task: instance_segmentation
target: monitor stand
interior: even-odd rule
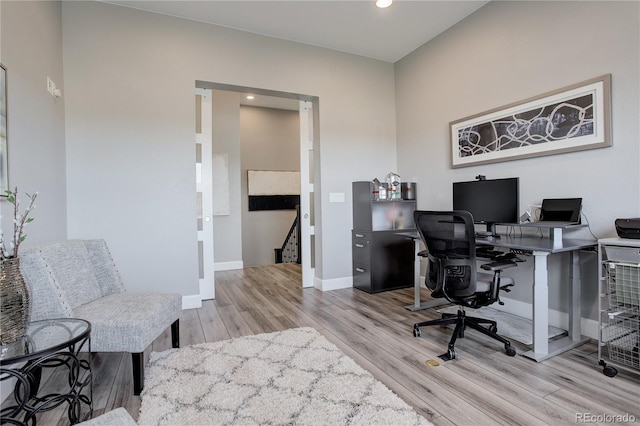
[[[486,224],[487,232],[488,232],[492,235],[490,236],[497,236],[496,227],[496,223],[488,223]]]
[[[495,223],[486,223],[486,231],[476,231],[476,236],[481,237],[497,237]]]

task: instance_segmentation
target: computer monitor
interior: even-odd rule
[[[488,232],[495,236],[495,223],[518,223],[519,215],[519,178],[507,178],[490,180],[484,179],[466,182],[453,182],[453,209],[470,211],[476,224],[485,224]]]

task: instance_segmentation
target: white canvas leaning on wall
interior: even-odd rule
[[[269,195],[300,195],[300,172],[296,171],[270,171],[248,170],[248,196]]]

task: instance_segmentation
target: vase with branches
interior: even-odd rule
[[[35,201],[38,193],[30,194],[25,194],[29,201],[27,208],[21,212],[18,196],[18,187],[5,191],[7,201],[13,205],[13,237],[7,243],[0,228],[0,344],[6,344],[13,343],[25,335],[30,315],[30,301],[28,289],[20,270],[19,251],[20,245],[26,238],[25,229],[26,225],[34,220],[30,215],[31,211],[35,208]]]
[[[6,246],[3,232],[0,228],[0,259],[17,258],[20,245],[26,238],[27,235],[24,233],[26,225],[34,220],[30,215],[31,211],[35,208],[35,203],[38,193],[29,194],[25,194],[29,201],[28,207],[22,212],[20,212],[20,202],[18,198],[18,189],[16,186],[13,190],[5,190],[6,198],[9,203],[13,204],[13,236],[9,243],[9,247]]]

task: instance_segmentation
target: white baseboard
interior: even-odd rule
[[[314,283],[314,287],[322,291],[328,291],[349,288],[353,288],[353,282],[352,277],[345,277],[333,279],[325,280],[320,279],[315,277]]]
[[[200,296],[201,295],[189,295],[187,296],[183,296],[182,299],[182,308],[183,310],[188,309],[201,308],[202,306],[202,300]]]
[[[238,261],[222,262],[215,262],[214,265],[214,270],[217,271],[235,270],[242,269],[244,268],[242,260]]]

